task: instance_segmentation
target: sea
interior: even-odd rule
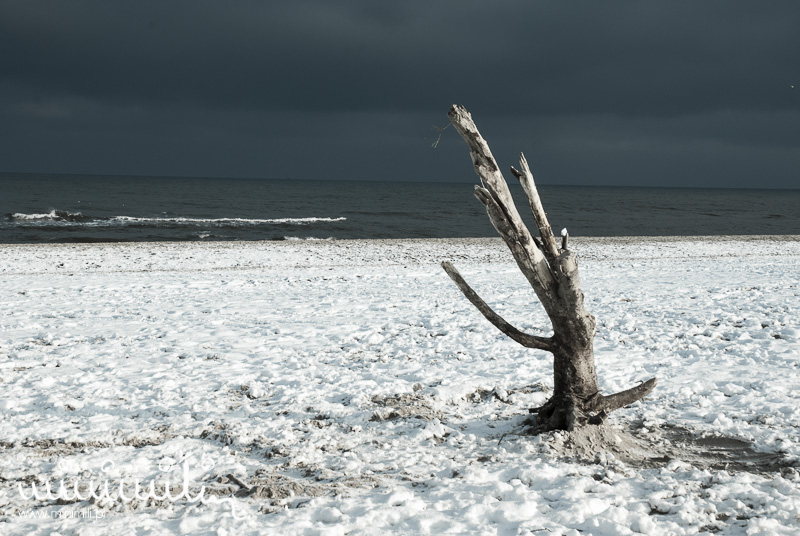
[[[330,181],[318,180],[153,177],[0,173],[0,243],[60,243],[178,241],[225,241],[476,237],[497,236],[482,206],[473,196],[471,183]],[[800,234],[800,190],[621,187],[539,185],[540,196],[555,233],[566,227],[571,236],[676,236]],[[518,184],[510,185],[519,211],[534,226],[524,195]]]

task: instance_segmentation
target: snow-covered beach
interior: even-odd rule
[[[800,534],[800,436],[800,237],[574,238],[588,310],[597,317],[596,360],[601,389],[612,393],[657,375],[660,385],[645,400],[611,415],[611,424],[662,445],[701,438],[665,461],[638,468],[604,455],[589,463],[564,458],[559,437],[519,436],[528,408],[544,403],[553,379],[549,354],[520,347],[485,321],[445,275],[438,262],[450,259],[475,288],[503,317],[523,330],[545,335],[548,320],[500,239],[478,239],[23,245],[0,245],[0,534],[365,534],[756,534]],[[130,500],[137,479],[144,490],[150,482],[172,482],[176,499]],[[72,486],[85,487],[107,481],[114,501],[75,499]],[[33,487],[52,482],[54,496],[60,479],[71,489],[59,499],[31,497]],[[716,455],[713,463],[697,452],[704,447]]]

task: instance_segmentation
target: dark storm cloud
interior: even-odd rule
[[[537,156],[546,182],[679,185],[690,184],[797,187],[800,144],[800,31],[800,6],[795,2],[708,1],[500,2],[346,2],[310,1],[276,2],[142,1],[42,2],[0,2],[0,165],[7,170],[78,172],[428,180],[466,179],[464,149],[452,131],[446,131],[439,149],[431,151],[432,123],[444,124],[447,107],[454,101],[467,104],[500,157],[522,149]]]

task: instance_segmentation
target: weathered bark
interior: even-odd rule
[[[524,155],[520,154],[520,170],[511,168],[512,173],[519,179],[525,192],[539,232],[539,239],[531,235],[516,209],[507,185],[487,144],[478,131],[469,113],[463,106],[454,105],[448,113],[450,120],[469,147],[474,167],[483,186],[475,186],[475,195],[484,206],[493,225],[509,248],[519,268],[529,282],[549,317],[554,334],[550,337],[538,337],[522,332],[507,322],[487,305],[448,261],[441,264],[461,291],[488,320],[505,334],[525,347],[550,351],[554,358],[554,392],[545,405],[531,410],[536,416],[538,430],[572,429],[576,426],[602,423],[609,412],[637,401],[652,391],[656,384],[655,378],[622,392],[607,396],[600,394],[594,363],[593,342],[596,324],[595,318],[585,310],[576,257],[568,249],[566,228],[562,233],[562,246],[560,251],[543,208],[529,167]]]

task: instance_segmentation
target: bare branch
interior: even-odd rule
[[[484,186],[480,195],[476,189],[476,195],[486,207],[492,217],[491,211],[499,211],[504,217],[493,219],[495,226],[499,220],[513,232],[501,233],[515,257],[518,265],[529,264],[530,268],[526,276],[532,271],[537,274],[535,278],[527,277],[540,299],[556,285],[555,279],[548,266],[546,258],[536,245],[531,234],[525,225],[516,208],[512,196],[487,143],[477,129],[470,114],[463,106],[453,105],[448,113],[451,122],[468,145],[475,170]],[[507,243],[510,236],[517,246]],[[492,203],[487,202],[487,197],[492,199]],[[547,309],[548,304],[543,302]]]
[[[503,333],[515,341],[524,346],[530,348],[546,350],[552,352],[552,338],[547,338],[530,335],[523,332],[511,325],[489,307],[486,303],[469,285],[451,263],[444,261],[442,266],[448,275],[455,283],[464,295],[481,313],[485,318]]]
[[[524,154],[520,152],[520,172],[511,166],[512,173],[518,178],[529,201],[529,205],[537,225],[544,246],[544,253],[552,267],[554,259],[558,256],[558,251],[556,241],[542,204],[531,172]]]
[[[435,141],[432,143],[431,147],[433,148],[437,148],[440,141],[443,133],[451,124],[449,122],[446,126],[442,127],[438,127],[437,125],[433,125],[432,128],[437,131],[438,131],[438,135]]]
[[[598,405],[601,408],[607,413],[629,405],[648,395],[655,387],[657,383],[657,379],[653,378],[632,388],[607,396],[603,396]]]
[[[561,248],[563,251],[567,251],[568,237],[568,232],[566,228],[563,228],[561,232],[562,239],[562,243]]]
[[[508,214],[501,209],[496,200],[487,189],[476,185],[474,193],[476,197],[485,207],[490,220],[493,225],[510,250],[521,272],[530,283],[540,301],[547,311],[553,304],[553,296],[551,292],[555,287],[555,279],[549,266],[544,261],[541,266],[534,263],[533,258],[536,254],[543,259],[540,249],[535,243],[529,233],[523,236],[518,235],[516,228],[508,220]],[[541,268],[546,269],[546,277],[542,277]],[[526,242],[525,238],[529,238],[532,240]]]

